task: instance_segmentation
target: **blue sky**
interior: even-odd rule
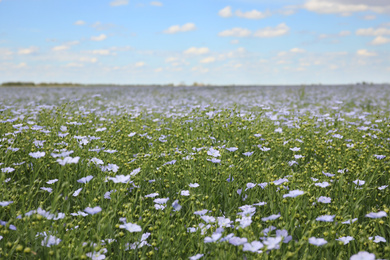
[[[209,0],[186,1],[172,0],[151,1],[131,0],[0,0],[0,82],[13,81],[143,84],[191,83],[219,84],[308,84],[317,83],[328,84],[365,82],[390,83],[390,1],[386,0]]]

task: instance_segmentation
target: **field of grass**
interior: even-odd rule
[[[223,87],[187,88],[149,87],[49,88],[1,88],[0,94],[0,258],[11,259],[351,259],[390,259],[390,228],[389,223],[390,185],[390,86],[352,86],[280,87]]]

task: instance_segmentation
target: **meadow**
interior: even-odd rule
[[[342,259],[390,259],[389,193],[390,173],[390,85],[362,86],[309,86],[229,87],[151,87],[0,88],[0,258],[5,259]]]

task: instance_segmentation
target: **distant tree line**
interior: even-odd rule
[[[0,85],[5,86],[80,86],[84,84],[74,83],[48,83],[44,82],[40,83],[28,82],[5,82]]]

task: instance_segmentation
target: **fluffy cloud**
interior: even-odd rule
[[[90,51],[90,53],[100,55],[109,55],[111,54],[110,50],[106,49],[97,49],[99,50],[94,50]]]
[[[247,37],[251,35],[251,31],[247,29],[243,28],[236,27],[229,30],[226,30],[219,33],[218,35],[222,37],[230,37],[228,36],[237,37]]]
[[[249,19],[263,19],[271,15],[270,11],[262,12],[255,10],[244,12],[240,11],[242,10],[237,10],[235,13],[236,16],[239,17]]]
[[[313,12],[325,14],[340,14],[345,16],[350,15],[355,12],[370,11],[381,13],[390,12],[390,5],[389,1],[385,0],[308,0],[302,7]]]
[[[390,35],[390,29],[381,27],[383,28],[379,28],[375,29],[373,28],[359,29],[356,31],[356,35],[363,36],[377,36]]]
[[[231,17],[233,15],[232,12],[231,8],[230,6],[226,6],[226,7],[222,9],[218,12],[219,16],[226,18]]]
[[[211,57],[213,56],[205,58],[200,61],[202,63],[211,63],[216,61],[215,57]]]
[[[290,50],[290,52],[295,53],[303,53],[306,51],[303,49],[298,48],[294,48]]]
[[[39,49],[36,47],[31,47],[29,48],[25,48],[19,49],[18,54],[23,55],[31,54],[37,51]]]
[[[370,52],[365,49],[362,49],[357,51],[357,55],[362,56],[369,57],[378,55],[374,52]]]
[[[82,57],[79,59],[79,61],[84,62],[95,63],[97,62],[97,58]]]
[[[195,30],[196,28],[195,24],[191,23],[187,23],[181,26],[179,25],[174,25],[170,27],[166,30],[163,31],[164,33],[169,34],[175,34],[175,33],[191,31]]]
[[[154,6],[158,6],[159,7],[164,5],[160,2],[156,1],[152,1],[151,3],[150,1],[150,5]]]
[[[371,44],[374,45],[380,45],[390,43],[390,38],[382,37],[384,36],[377,36],[372,42],[371,40]]]
[[[129,1],[127,0],[115,0],[111,2],[110,1],[110,6],[115,6],[113,7],[119,6],[128,5]]]
[[[266,38],[275,37],[281,36],[286,34],[289,32],[289,28],[286,24],[282,23],[275,27],[266,27],[262,29],[257,30],[253,35],[256,37]]]
[[[56,46],[51,49],[54,51],[61,51],[66,50],[70,48],[68,45],[58,45],[60,46]]]
[[[75,22],[74,25],[79,25],[77,26],[85,25],[85,21],[81,20],[79,20]]]
[[[209,48],[205,47],[198,48],[194,47],[192,47],[188,49],[183,52],[185,54],[193,54],[198,55],[205,54],[209,52]]]
[[[238,10],[234,13],[237,17],[249,19],[262,19],[267,17],[271,15],[271,14],[269,11],[263,12],[258,11],[254,9],[254,10],[243,12],[240,10]],[[232,17],[233,15],[232,8],[229,6],[224,7],[226,8],[221,9],[218,13],[218,15],[225,18]]]
[[[91,39],[93,41],[102,41],[106,39],[108,37],[104,34],[102,34],[98,36],[92,36]]]
[[[146,65],[146,63],[142,61],[138,62],[136,62],[135,67],[142,67]]]

